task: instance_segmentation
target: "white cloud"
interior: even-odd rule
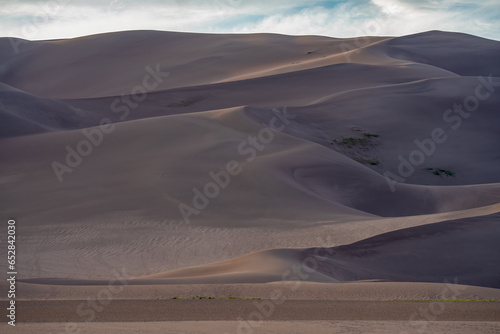
[[[380,9],[383,14],[392,15],[403,15],[407,14],[410,10],[410,8],[405,4],[397,0],[372,0],[371,2],[380,8]]]
[[[325,35],[335,37],[352,37],[370,35],[397,36],[432,30],[441,30],[463,32],[491,38],[500,39],[500,33],[496,27],[496,21],[491,22],[483,14],[489,10],[484,8],[474,14],[464,8],[468,6],[475,6],[472,2],[448,0],[443,2],[431,1],[389,0],[372,0],[362,6],[348,2],[329,9],[318,7],[303,10],[297,13],[289,15],[276,14],[268,16],[258,22],[241,25],[233,28],[234,32],[242,31],[247,32],[259,32],[263,31],[295,35],[304,34],[310,34]],[[500,11],[499,5],[492,1],[487,1],[483,6],[490,6],[490,11],[499,15]]]
[[[138,4],[130,7],[116,0],[103,5],[97,6],[66,2],[59,6],[45,7],[46,3],[37,3],[15,4],[3,7],[0,11],[0,30],[4,35],[29,39],[66,38],[105,32],[124,30],[145,29],[195,31],[206,25],[236,14],[238,9],[222,3],[213,3],[209,10],[197,7],[181,6],[172,3],[165,5]],[[2,20],[2,15],[8,19]]]
[[[0,32],[5,36],[35,39],[67,38],[98,33],[123,30],[148,29],[199,32],[267,32],[297,35],[309,34],[339,37],[350,37],[366,35],[402,35],[431,30],[444,30],[464,32],[491,38],[500,39],[497,22],[500,14],[500,2],[496,0],[483,0],[480,4],[471,0],[359,0],[355,1],[257,0],[250,1],[238,0],[172,0],[168,1],[152,0],[144,0],[140,2],[129,0],[84,0],[4,0],[0,6]]]

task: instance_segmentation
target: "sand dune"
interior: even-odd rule
[[[442,282],[445,278],[449,283],[459,276],[461,284],[500,288],[500,273],[496,262],[500,248],[497,241],[500,234],[499,223],[500,214],[495,214],[489,216],[461,219],[399,230],[386,233],[351,244],[330,248],[313,248],[302,250],[294,249],[268,250],[254,253],[223,262],[176,270],[144,277],[145,284],[163,279],[165,283],[193,282],[200,283],[239,283],[307,280],[311,281],[332,282],[367,280],[385,281]],[[300,268],[296,272],[289,268]]]
[[[0,83],[0,116],[2,120],[1,125],[2,132],[0,134],[3,138],[8,137],[15,137],[29,134],[53,131],[83,128],[98,124],[102,116],[88,113],[77,109],[67,104],[62,101],[38,97],[4,84]]]
[[[388,54],[392,57],[399,59],[426,64],[445,69],[462,76],[491,75],[498,77],[500,74],[500,65],[495,60],[500,56],[500,52],[498,48],[498,41],[485,39],[465,34],[434,31],[396,38],[388,41],[389,49]],[[428,47],[430,43],[435,43],[439,45],[440,52],[436,52]],[[481,50],[480,56],[478,57],[477,49]],[[450,54],[453,54],[451,61]]]
[[[68,40],[61,40],[30,43],[22,49],[22,57],[14,55],[8,42],[3,42],[5,50],[1,59],[9,64],[0,77],[1,81],[40,96],[58,98],[84,98],[117,95],[129,90],[143,79],[145,66],[160,64],[161,70],[171,73],[171,79],[158,86],[156,90],[214,83],[236,77],[241,78],[254,77],[253,73],[287,73],[295,70],[294,64],[311,63],[300,68],[315,67],[315,61],[320,60],[324,57],[341,53],[339,46],[343,40],[321,37],[296,37],[269,34],[229,35],[201,34],[149,31],[134,31],[97,35]],[[101,80],[97,81],[89,73],[99,73]],[[33,80],[29,73],[37,71],[37,80]],[[29,59],[38,59],[35,63]]]
[[[287,271],[302,264],[319,246],[330,253],[316,268],[310,269],[303,281],[329,283],[365,281],[442,283],[457,278],[460,284],[499,288],[498,255],[500,189],[499,122],[500,42],[467,35],[434,31],[409,36],[368,38],[366,45],[356,46],[356,39],[264,34],[226,35],[136,31],[89,36],[75,39],[23,43],[19,54],[14,53],[7,39],[0,39],[0,184],[2,188],[1,212],[19,221],[19,276],[27,282],[90,285],[109,279],[113,270],[126,269],[134,285],[239,284],[280,282]],[[409,161],[415,149],[422,150],[420,162],[401,173],[401,157]],[[218,195],[199,197],[211,181]],[[136,100],[137,87],[149,86],[143,98]],[[439,143],[432,139],[434,130],[442,129]],[[180,206],[195,208],[188,216]],[[387,179],[388,172],[397,178],[395,183]],[[462,114],[452,110],[462,103]],[[227,171],[231,163],[234,176]]]
[[[346,63],[345,49],[352,50],[349,59],[356,63],[400,64],[417,63],[433,67],[436,72],[450,71],[459,75],[499,75],[499,68],[495,61],[499,55],[498,42],[463,34],[440,32],[436,31],[397,38],[369,37],[367,46],[358,49],[359,42],[355,39],[337,39],[315,36],[302,36],[296,37],[270,34],[224,35],[182,33],[151,31],[136,31],[96,35],[68,40],[22,43],[21,55],[14,54],[8,40],[4,38],[1,59],[6,65],[0,77],[1,81],[39,96],[61,98],[74,98],[107,96],[120,94],[142,81],[145,66],[160,64],[162,70],[171,73],[171,78],[160,85],[156,90],[206,84],[222,81],[267,76],[271,74],[286,73],[301,69],[321,67],[327,64]],[[428,44],[439,43],[440,51],[422,51]],[[97,81],[88,74],[98,72],[101,80]],[[446,61],[451,52],[454,60],[452,64]],[[481,62],[473,61],[477,54],[481,54]],[[31,72],[37,72],[37,80],[33,80]]]

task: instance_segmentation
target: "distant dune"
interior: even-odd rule
[[[289,279],[325,283],[352,282],[399,282],[403,284],[442,283],[456,280],[461,284],[500,289],[500,149],[500,42],[463,34],[435,31],[401,37],[376,37],[341,39],[316,36],[290,36],[270,34],[202,34],[150,31],[128,31],[63,40],[24,42],[16,55],[8,38],[0,38],[0,211],[18,221],[19,277],[27,283],[93,285],[113,277],[113,272],[125,270],[134,285],[277,283]],[[287,275],[292,268],[302,268],[306,275]]]

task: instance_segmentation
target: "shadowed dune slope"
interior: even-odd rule
[[[0,137],[14,137],[23,135],[43,132],[83,128],[98,124],[102,116],[88,113],[82,110],[77,110],[70,105],[62,101],[38,97],[4,84],[0,83]]]
[[[341,93],[337,93],[307,106],[288,108],[288,112],[297,116],[284,132],[314,142],[339,152],[365,165],[382,174],[388,171],[397,176],[404,182],[417,184],[444,185],[470,184],[498,182],[498,170],[500,170],[500,156],[496,144],[500,142],[500,115],[498,107],[500,103],[500,86],[490,94],[477,78],[468,77],[419,80],[408,83],[356,89]],[[266,125],[272,116],[264,109],[247,108],[247,115],[261,124]],[[478,86],[482,89],[481,93],[489,93],[488,98],[478,103],[476,108],[467,110],[463,103],[473,97]],[[400,167],[402,158],[408,166],[413,151],[421,151],[420,156],[412,157],[419,163],[409,167]],[[452,170],[453,176],[437,176],[432,173],[436,169]],[[434,138],[433,133],[437,128],[440,134],[438,142]]]
[[[489,40],[466,34],[437,31],[431,31],[412,35],[395,38],[387,42],[389,55],[396,58],[430,65],[445,69],[462,76],[475,76],[480,75],[485,76],[492,75],[496,77],[500,77],[500,63],[496,60],[500,58],[499,42],[494,40]],[[439,52],[435,52],[436,48],[431,45],[439,45]]]
[[[500,253],[500,246],[497,241],[500,236],[500,213],[488,216],[461,219],[399,230],[383,234],[351,244],[329,248],[294,249],[266,250],[223,262],[176,270],[140,278],[147,281],[163,280],[167,283],[175,283],[180,281],[198,283],[251,283],[255,278],[258,282],[287,280],[334,282],[358,281],[363,280],[413,282],[457,282],[461,284],[500,288],[500,270],[497,264]],[[247,279],[243,282],[241,275]]]
[[[122,96],[82,99],[56,99],[40,98],[5,85],[5,89],[0,90],[0,96],[6,109],[12,114],[21,116],[28,121],[53,131],[97,126],[102,119],[110,119],[113,123],[174,114],[182,114],[250,105],[257,106],[294,106],[301,107],[315,104],[331,95],[353,90],[417,81],[435,75],[435,70],[418,64],[404,67],[390,76],[385,75],[393,69],[387,65],[371,65],[351,63],[352,64],[336,64],[261,77],[228,82],[201,85],[150,92],[136,101],[131,87]],[[1,125],[5,130],[5,136],[17,136],[32,133],[28,127],[24,132],[22,127],[5,122]],[[10,131],[14,126],[17,131]],[[445,71],[444,76],[451,75]],[[52,109],[47,110],[47,104]]]
[[[396,184],[393,192],[386,178],[362,164],[329,148],[279,132],[272,134],[272,142],[259,144],[258,149],[250,144],[250,137],[258,136],[263,127],[248,118],[242,108],[226,110],[153,118],[115,124],[112,133],[106,134],[92,128],[83,133],[79,131],[69,131],[7,139],[0,142],[0,148],[7,164],[2,166],[2,173],[9,181],[2,186],[10,195],[2,204],[2,211],[9,215],[21,214],[27,218],[62,223],[72,219],[91,219],[109,211],[138,211],[157,219],[186,220],[178,206],[183,203],[194,210],[188,217],[190,223],[212,226],[251,226],[266,225],[270,222],[307,224],[322,221],[331,221],[339,217],[405,216],[458,210],[500,203],[500,184],[490,184],[447,187]],[[204,194],[205,200],[199,198],[198,192],[209,193],[214,190],[206,190],[207,185],[217,179],[227,186],[218,187],[217,196],[211,200]],[[219,176],[230,161],[237,161],[239,174],[231,177]],[[79,156],[76,151],[83,141],[89,142],[89,137],[101,144],[84,147],[91,155]],[[38,192],[28,192],[31,188],[44,189],[43,199]],[[58,203],[58,209],[54,211],[53,203]]]

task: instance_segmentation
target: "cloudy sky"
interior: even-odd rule
[[[146,29],[178,31],[240,33],[263,32],[297,35],[322,35],[336,37],[349,37],[369,35],[381,35],[396,36],[431,30],[457,31],[493,39],[500,40],[500,0],[337,0],[331,1],[317,0],[140,0],[0,0],[0,36],[16,37],[33,40],[46,39],[67,38],[112,31]]]

